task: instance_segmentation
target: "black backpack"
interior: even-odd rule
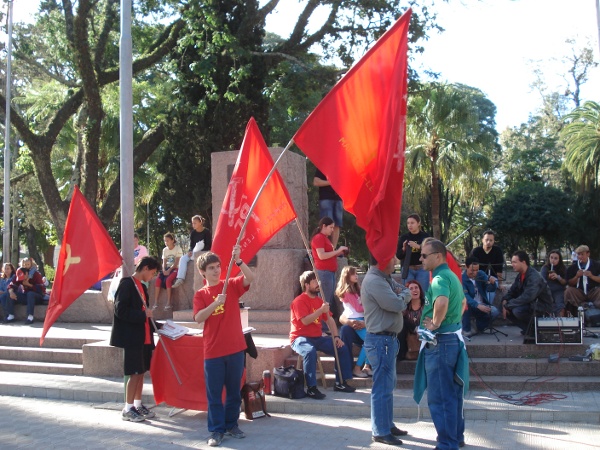
[[[304,380],[305,380],[303,371],[297,369],[293,366],[285,367],[281,366],[281,367],[273,369],[274,377],[274,394],[278,396],[285,397],[292,399],[298,399],[303,398],[307,395],[304,390]]]

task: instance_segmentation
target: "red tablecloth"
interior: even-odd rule
[[[166,354],[162,343],[158,342],[153,355],[150,369],[156,405],[164,402],[174,407],[200,411],[208,411],[208,405],[206,394],[204,371],[204,351],[203,338],[199,336],[191,336],[185,335],[176,340],[160,337],[165,345],[182,384],[179,383]],[[245,369],[244,371],[240,387],[245,383]],[[226,393],[224,388],[223,397],[224,402]]]
[[[174,407],[182,408],[200,411],[207,411],[208,405],[206,396],[204,372],[204,353],[203,338],[199,336],[186,336],[173,340],[166,338],[161,338],[165,345],[182,383],[178,382],[161,342],[158,342],[152,358],[151,374],[156,405],[164,402]]]

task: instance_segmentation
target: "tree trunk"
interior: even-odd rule
[[[44,263],[42,259],[38,250],[36,241],[37,231],[33,225],[29,225],[27,229],[26,236],[27,245],[28,249],[28,256],[34,259],[38,267],[39,272],[45,277]]]
[[[437,173],[436,166],[436,157],[432,155],[431,160],[431,185],[432,207],[432,223],[433,237],[438,240],[441,239],[440,214],[440,202],[439,181],[439,177]]]

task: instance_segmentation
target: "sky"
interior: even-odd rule
[[[600,62],[595,0],[450,0],[449,4],[437,0],[434,8],[438,13],[438,23],[446,30],[439,34],[435,34],[424,44],[425,53],[416,60],[413,67],[419,71],[429,69],[440,74],[440,80],[465,84],[481,89],[497,107],[496,123],[499,131],[524,123],[541,105],[541,95],[530,87],[535,80],[534,69],[540,66],[546,86],[552,91],[564,92],[567,85],[563,77],[567,67],[561,60],[571,52],[571,46],[565,43],[565,39],[575,39],[577,47],[588,45],[594,49],[596,60]],[[268,18],[267,29],[284,37],[288,36],[305,0],[282,0],[278,10]],[[596,68],[589,74],[589,80],[582,88],[582,100],[600,101],[600,68]],[[34,0],[14,0],[14,21],[20,21],[29,18],[40,2]]]

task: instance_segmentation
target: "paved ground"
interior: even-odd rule
[[[0,401],[2,416],[0,423],[0,447],[4,449],[74,448],[79,449],[132,449],[137,448],[168,449],[207,448],[206,413],[187,411],[168,417],[171,408],[156,407],[157,417],[153,420],[138,424],[121,421],[118,404],[107,404],[96,408],[89,403],[68,401],[9,397],[1,396]],[[343,449],[388,448],[384,445],[372,443],[370,439],[370,419],[312,415],[308,416],[276,414],[269,418],[264,418],[253,421],[240,420],[240,426],[247,434],[247,438],[242,440],[227,438],[221,448],[240,449]],[[598,424],[565,424],[541,422],[467,420],[466,449],[587,449],[598,448]],[[430,449],[434,447],[435,430],[431,422],[410,420],[397,424],[411,433],[404,441],[404,449]]]

